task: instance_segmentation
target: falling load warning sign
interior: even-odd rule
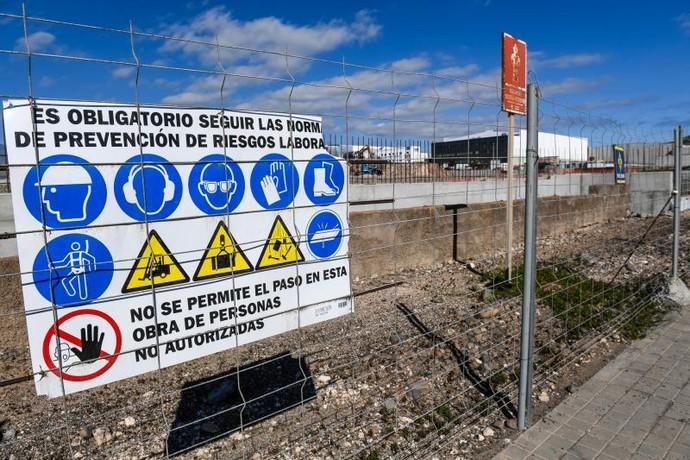
[[[257,264],[257,269],[261,269],[272,268],[297,262],[304,262],[304,257],[298,245],[295,241],[281,217],[277,216],[274,222]]]
[[[153,286],[160,287],[189,282],[189,277],[155,230],[152,230],[149,234],[147,240],[143,245],[127,278],[122,288],[122,292],[125,293],[148,289]]]
[[[245,254],[239,246],[223,221],[218,224],[209,242],[193,277],[194,281],[214,278],[229,275],[236,275],[254,270],[252,266]]]

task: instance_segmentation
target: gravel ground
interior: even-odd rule
[[[357,280],[352,287],[359,293],[396,282],[400,284],[356,297],[355,314],[162,370],[54,400],[36,397],[32,381],[0,387],[0,458],[156,458],[178,450],[181,458],[245,458],[254,460],[272,458],[489,458],[516,434],[509,404],[501,411],[497,400],[516,400],[519,347],[520,297],[496,298],[483,277],[458,262]],[[568,343],[559,339],[567,332],[546,301],[538,306],[536,349],[549,351],[535,375],[535,412],[537,416],[556,404],[564,394],[593,374],[625,346],[626,340],[613,329],[597,330]],[[610,280],[652,220],[632,218],[577,230],[564,235],[540,239],[539,256],[543,264],[566,260],[575,271],[593,280]],[[30,368],[19,277],[0,277],[0,316],[4,324],[0,337],[0,380],[23,376]],[[670,217],[663,216],[623,269],[616,282],[651,282],[670,269]],[[473,262],[474,271],[485,273],[502,265],[500,256]],[[16,273],[16,259],[0,259],[0,273]],[[434,333],[420,332],[420,326]]]

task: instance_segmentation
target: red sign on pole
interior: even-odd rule
[[[507,33],[503,33],[502,42],[502,110],[510,113],[526,115],[526,93],[527,71],[527,46],[525,42],[517,39]]]

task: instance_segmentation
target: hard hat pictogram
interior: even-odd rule
[[[71,155],[54,155],[41,161],[39,166],[30,169],[24,180],[23,191],[23,197],[28,210],[39,222],[44,222],[46,226],[54,228],[62,228],[87,225],[96,219],[102,212],[105,205],[107,193],[105,182],[98,169],[82,158]]]

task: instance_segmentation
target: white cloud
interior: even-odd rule
[[[596,53],[586,53],[568,54],[550,58],[546,58],[544,53],[540,52],[531,52],[529,56],[530,62],[532,68],[554,68],[563,69],[591,65],[603,62],[605,58],[602,54]]]
[[[131,77],[135,74],[136,70],[135,66],[120,66],[112,71],[112,76],[117,79],[127,79]]]
[[[40,31],[28,35],[28,41],[31,52],[47,52],[56,51],[58,48],[56,44],[56,36],[48,32]],[[15,42],[15,50],[20,51],[27,51],[27,45],[24,37],[18,37]]]
[[[479,71],[479,66],[475,64],[470,64],[462,66],[453,66],[447,67],[438,72],[435,72],[435,74],[446,77],[453,78],[465,78]]]
[[[288,23],[277,17],[267,17],[244,21],[234,18],[224,7],[219,6],[202,13],[195,17],[189,22],[172,24],[164,28],[163,33],[179,38],[214,43],[218,40],[221,45],[249,48],[282,53],[287,50],[292,54],[311,56],[327,51],[331,51],[343,45],[353,43],[363,43],[377,37],[381,29],[369,12],[364,10],[357,13],[353,22],[348,24],[341,20],[333,20],[327,23],[300,26]],[[176,41],[167,41],[162,48],[163,52],[182,52],[206,62],[215,63],[217,59],[217,47],[200,45]],[[271,55],[253,54],[230,50],[224,50],[222,56],[225,63],[230,63],[241,60],[272,60]],[[285,60],[281,57],[281,67]]]
[[[396,61],[391,64],[390,68],[397,71],[410,72],[415,72],[423,70],[430,66],[430,62],[428,58],[423,56],[416,56],[418,57],[404,58]]]
[[[541,88],[542,93],[547,97],[551,97],[556,94],[573,93],[585,91],[599,87],[602,83],[602,79],[585,79],[573,77],[570,77],[557,82],[546,82]]]
[[[380,33],[381,27],[367,10],[359,11],[352,22],[337,20],[309,25],[294,25],[274,16],[245,21],[235,18],[223,6],[210,9],[185,22],[181,22],[165,26],[162,33],[189,41],[166,41],[159,51],[164,55],[173,55],[178,52],[198,62],[210,69],[217,69],[219,58],[228,72],[246,77],[234,77],[226,82],[225,93],[229,94],[240,86],[256,84],[262,80],[288,79],[288,71],[294,75],[299,75],[311,68],[314,63],[308,59],[290,58],[287,63],[283,53],[307,57],[313,57],[346,45],[359,44],[375,39]],[[178,104],[205,103],[216,100],[222,78],[215,76],[197,78],[181,92],[166,97],[163,102]],[[189,40],[213,43],[235,47],[218,49],[215,45],[190,44]],[[236,48],[250,48],[269,52],[252,52]]]
[[[676,18],[676,20],[679,24],[682,30],[686,32],[690,33],[690,13],[684,13],[682,14]]]
[[[286,111],[290,108],[293,112],[323,116],[325,129],[338,128],[342,133],[347,104],[350,130],[371,135],[392,135],[395,116],[397,135],[422,136],[426,137],[467,134],[467,114],[471,114],[471,128],[476,131],[478,123],[484,129],[488,126],[495,126],[498,109],[498,95],[496,84],[499,73],[498,68],[484,74],[473,74],[479,68],[475,65],[434,69],[431,62],[425,57],[409,57],[387,64],[378,69],[361,69],[347,74],[347,83],[342,75],[312,81],[308,84],[287,85],[275,90],[265,91],[246,100],[238,106],[247,110]],[[478,85],[464,81],[430,77],[433,68],[435,74],[446,75],[463,72],[463,76],[472,75],[472,82],[482,83]],[[348,83],[352,86],[353,92],[349,91]]]
[[[340,20],[304,25],[291,24],[279,18],[269,17],[245,21],[234,17],[224,7],[216,7],[184,21],[165,26],[161,33],[190,40],[224,44],[240,47],[274,51],[278,54],[252,52],[244,50],[221,48],[220,57],[218,46],[168,40],[158,49],[158,55],[172,65],[180,59],[193,62],[184,66],[218,70],[219,58],[228,75],[225,81],[223,102],[226,107],[263,111],[291,112],[323,116],[325,129],[343,132],[347,112],[350,132],[391,136],[394,118],[397,135],[442,137],[495,128],[501,118],[499,89],[500,67],[482,71],[475,63],[458,63],[451,59],[440,59],[434,55],[413,55],[383,64],[378,69],[345,65],[345,71],[338,62],[322,62],[290,57],[286,68],[285,52],[306,57],[317,57],[343,47],[373,40],[381,33],[381,28],[367,11],[359,12],[350,23]],[[187,77],[163,99],[164,103],[180,105],[219,105],[223,76],[216,74]],[[546,85],[547,94],[571,92],[595,87],[600,83],[572,78]],[[546,60],[548,66],[563,68],[590,63],[604,58],[599,55],[564,55]],[[288,70],[296,79],[295,85],[291,85]]]
[[[205,76],[207,77],[197,78],[182,91],[168,96],[164,97],[162,102],[166,104],[183,105],[191,105],[217,103],[220,97],[220,92],[222,81],[222,76]]]
[[[49,76],[45,75],[39,79],[38,85],[42,87],[50,87],[54,85],[56,81],[55,79]]]

